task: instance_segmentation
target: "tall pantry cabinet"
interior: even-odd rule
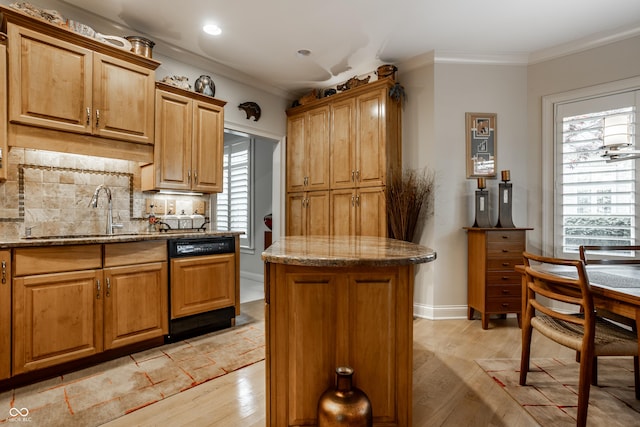
[[[391,79],[386,78],[367,84],[287,110],[288,120],[287,149],[287,235],[350,235],[387,236],[386,208],[386,183],[393,170],[401,168],[401,105],[389,96],[389,89],[396,83]]]

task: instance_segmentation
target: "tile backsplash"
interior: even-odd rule
[[[163,196],[156,193],[143,193],[140,189],[140,170],[138,162],[18,148],[12,148],[8,154],[8,180],[0,183],[0,237],[13,238],[25,235],[25,227],[32,227],[32,235],[96,234],[105,232],[107,212],[107,198],[104,191],[99,194],[98,208],[89,207],[89,203],[96,188],[101,184],[109,187],[112,193],[113,217],[115,222],[124,224],[123,229],[117,232],[136,232],[148,230],[146,200],[153,199],[162,202]],[[181,206],[201,205],[200,201],[204,201],[207,208],[205,215],[209,217],[210,199],[208,195],[201,196],[171,195],[171,200]]]

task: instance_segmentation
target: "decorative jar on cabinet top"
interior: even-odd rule
[[[352,381],[354,370],[349,367],[338,367],[336,370],[336,387],[328,389],[323,393],[318,402],[318,427],[337,427],[341,426],[358,427],[371,427],[373,418],[371,404],[369,399],[363,391],[353,386]]]

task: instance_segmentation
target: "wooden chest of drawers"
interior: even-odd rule
[[[481,312],[482,328],[487,330],[490,314],[499,314],[516,313],[520,323],[521,305],[521,275],[514,270],[515,266],[523,263],[522,254],[526,247],[526,232],[529,228],[470,228],[466,228],[468,235],[468,319],[472,319],[475,311]]]

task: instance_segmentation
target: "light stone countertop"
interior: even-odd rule
[[[233,236],[245,234],[241,232],[225,231],[178,231],[160,232],[117,233],[113,235],[98,234],[92,235],[89,234],[85,235],[36,236],[28,237],[0,238],[0,249],[24,247],[58,246],[88,244],[118,243],[154,240],[166,240],[182,238],[206,238],[222,236]]]
[[[415,264],[430,262],[436,259],[436,252],[432,249],[418,244],[385,238],[374,237],[338,236],[287,236],[278,240],[262,253],[262,259],[267,262],[292,265],[323,267],[384,266]]]

